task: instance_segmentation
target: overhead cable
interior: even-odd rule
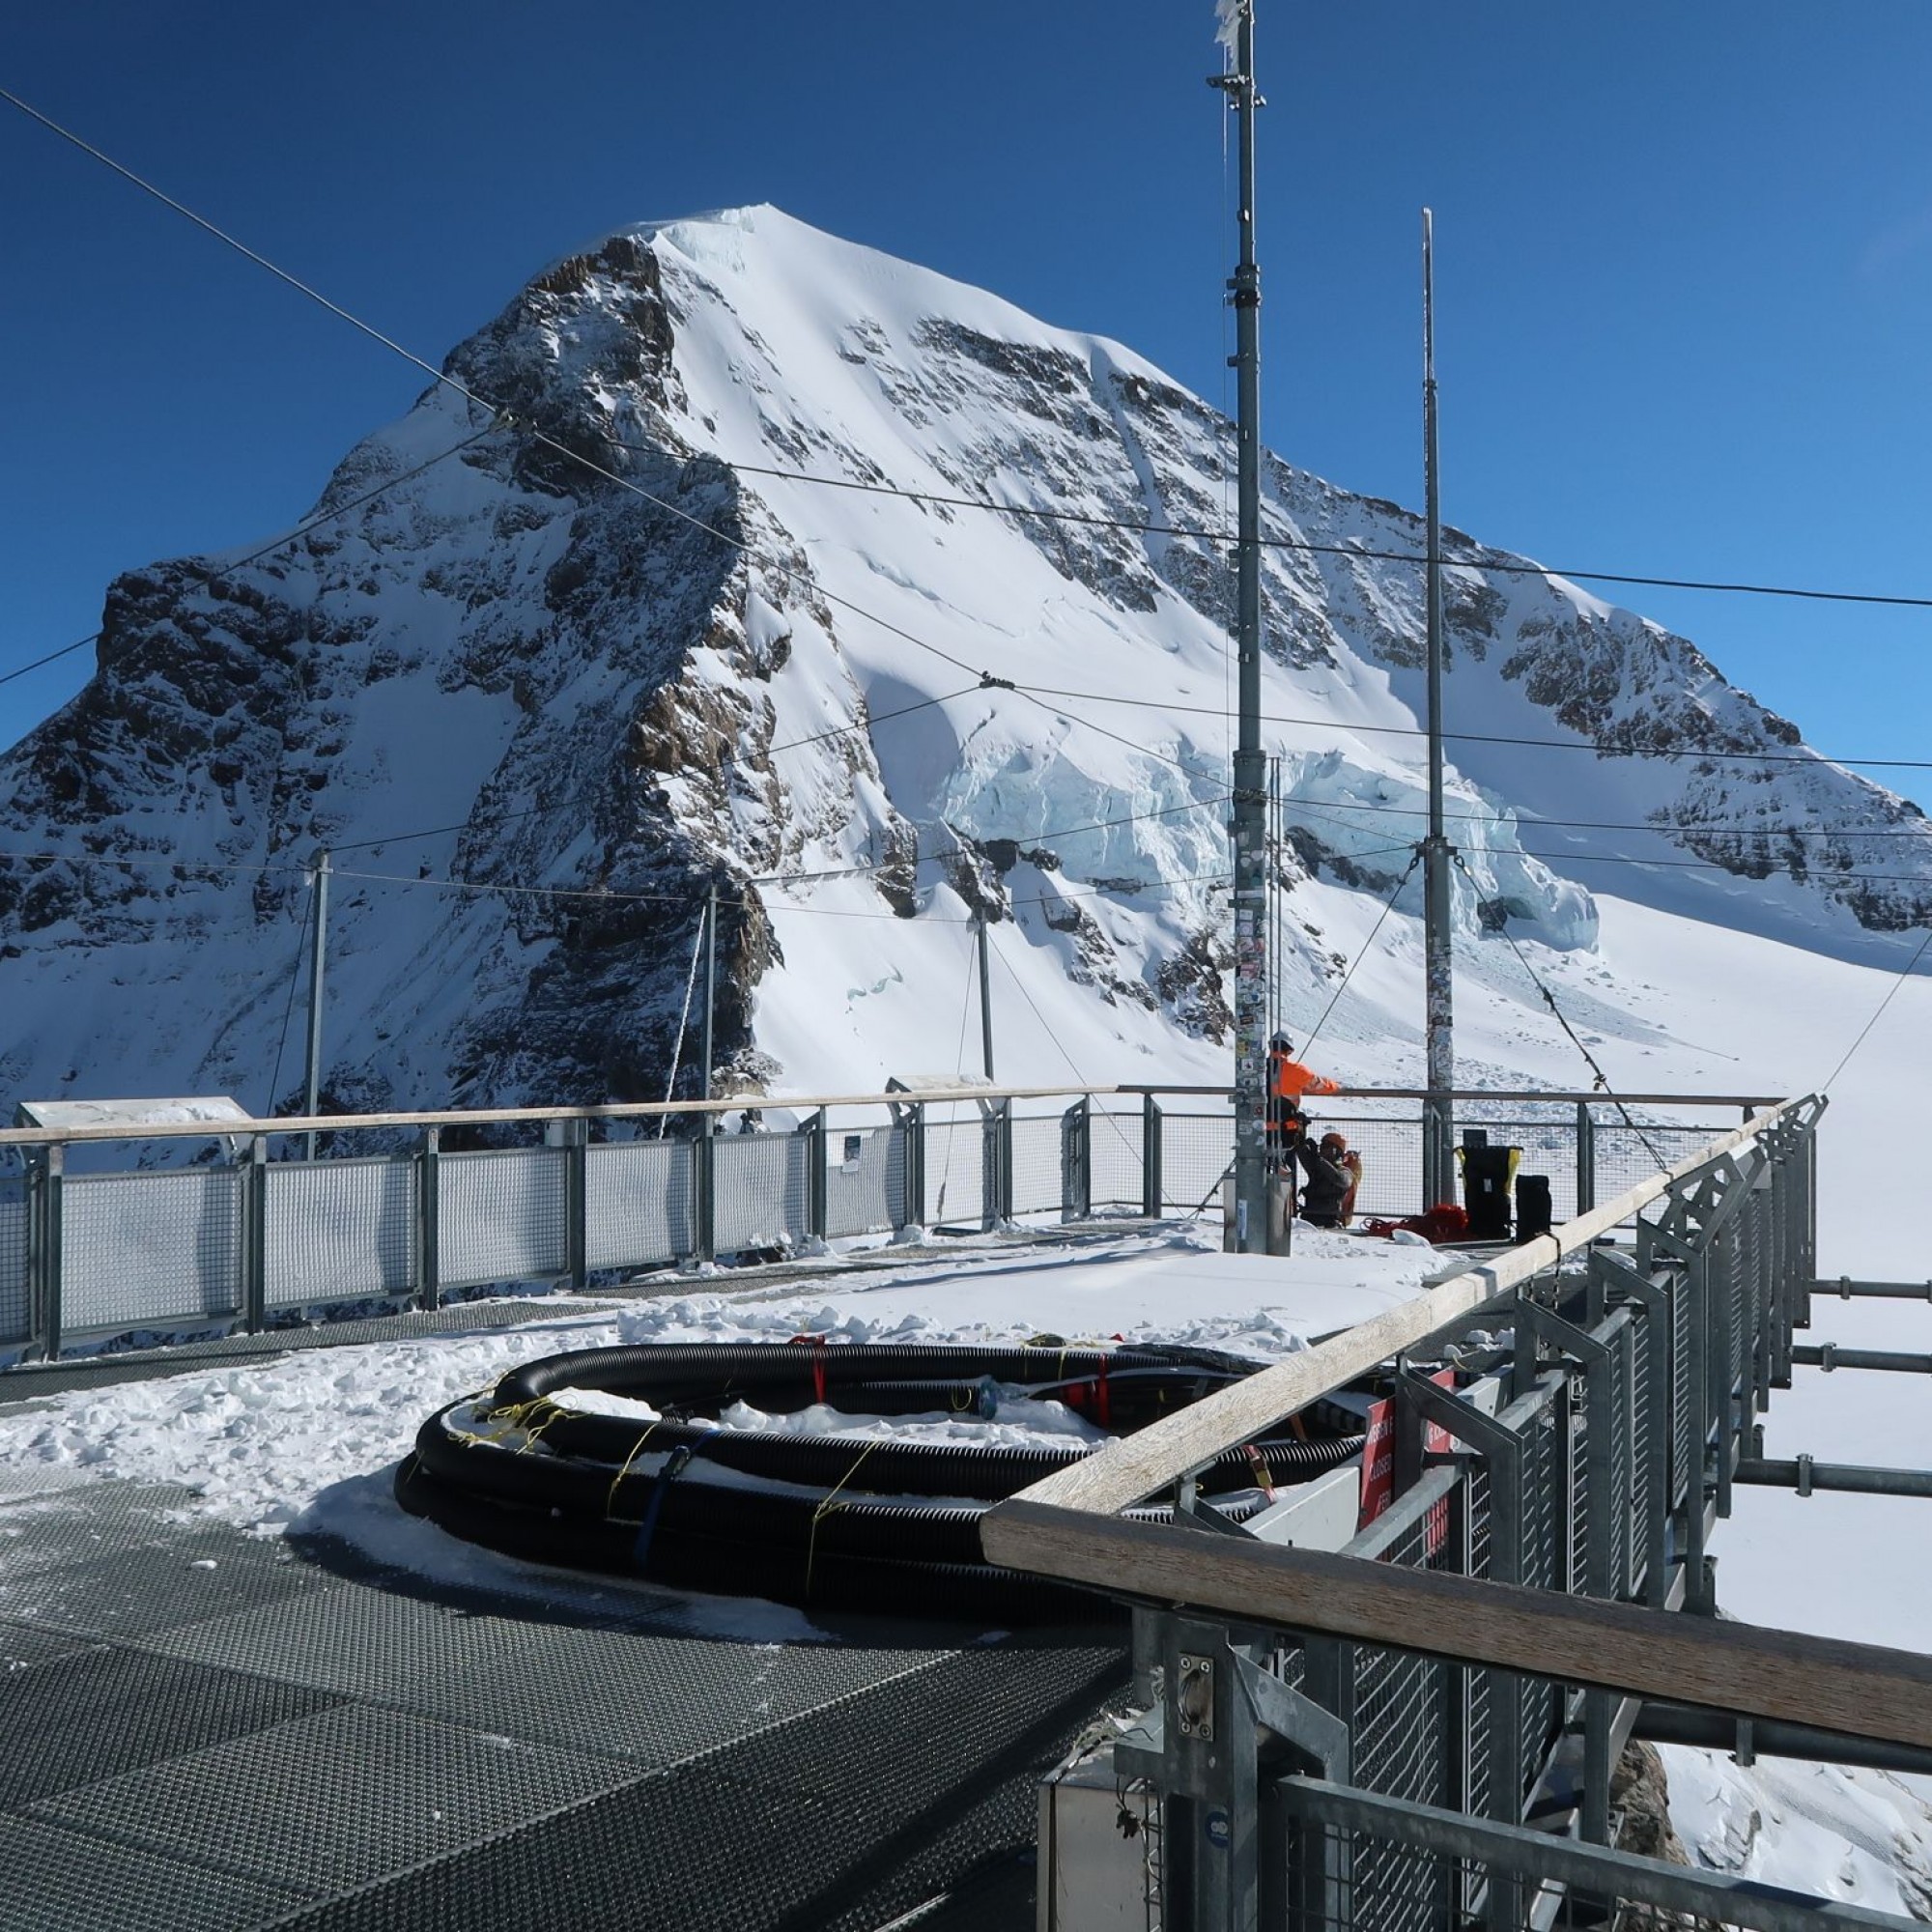
[[[989,498],[950,495],[871,481],[835,477],[734,461],[729,466],[737,471],[803,484],[883,496],[952,508],[966,508],[1027,520],[1038,520],[1232,546],[1239,539],[1226,530],[1003,502]],[[1445,567],[1512,576],[1546,577],[1636,586],[1917,609],[1932,609],[1932,596],[1830,590],[1738,581],[1721,581],[1563,568],[1527,561],[1510,561],[1479,545],[1481,557],[1444,558]],[[1355,559],[1427,565],[1427,554],[1359,545],[1321,543],[1300,538],[1261,535],[1261,547]]]
[[[1829,1078],[1823,1083],[1819,1091],[1828,1094],[1899,991],[1932,945],[1932,929],[1928,929],[1914,953],[1897,975],[1871,1016],[1848,1048]]]
[[[1413,850],[1409,864],[1385,901],[1364,943],[1349,965],[1341,980],[1304,1042],[1304,1049],[1315,1042],[1359,967],[1366,958],[1384,923],[1394,909],[1401,893],[1421,862],[1422,851],[1418,847]]]
[[[1772,764],[1832,764],[1861,768],[1932,770],[1932,759],[1845,756],[1807,750],[1798,753],[1765,753],[1717,750],[1694,746],[1665,748],[1628,744],[1602,745],[1582,738],[1567,739],[1444,730],[1445,739],[1461,742],[1540,748],[1587,753],[1602,758],[1627,757]],[[1426,727],[1377,724],[1263,712],[1261,723],[1373,736],[1429,737]],[[1214,707],[1088,691],[1067,694],[1056,688],[1030,684],[1021,688],[1037,696],[1075,696],[1084,701],[1190,715],[1221,717]]]
[[[1522,949],[1509,930],[1506,922],[1493,927],[1506,941],[1557,1023],[1591,1069],[1596,1087],[1614,1104],[1626,1124],[1640,1142],[1662,1172],[1668,1173],[1669,1166],[1613,1089],[1602,1066],[1562,1010],[1551,991],[1537,973]],[[1473,886],[1475,882],[1461,855],[1451,855]]]

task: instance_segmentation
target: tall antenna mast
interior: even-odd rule
[[[1259,272],[1255,245],[1255,114],[1261,100],[1255,84],[1254,0],[1220,0],[1219,15],[1224,45],[1233,30],[1233,71],[1209,79],[1226,93],[1238,126],[1237,192],[1238,262],[1229,285],[1236,319],[1238,519],[1236,559],[1236,637],[1238,678],[1238,734],[1233,773],[1233,838],[1236,976],[1235,1009],[1236,1052],[1236,1248],[1245,1252],[1266,1252],[1268,1179],[1265,1141],[1268,990],[1266,898],[1266,776],[1260,730],[1262,627],[1261,595]]]
[[[1427,714],[1429,759],[1429,831],[1423,845],[1425,898],[1426,1070],[1423,1162],[1425,1208],[1454,1196],[1453,1101],[1454,1074],[1450,873],[1453,852],[1444,832],[1443,672],[1444,639],[1438,463],[1437,401],[1434,355],[1433,213],[1425,208],[1422,218],[1425,469],[1427,539]]]

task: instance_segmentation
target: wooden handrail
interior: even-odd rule
[[[191,1137],[251,1139],[267,1134],[365,1131],[405,1126],[455,1126],[642,1119],[704,1113],[721,1114],[748,1108],[813,1109],[836,1106],[876,1106],[1115,1094],[1137,1090],[1064,1085],[1000,1088],[978,1086],[893,1093],[789,1095],[744,1093],[709,1100],[465,1110],[445,1110],[266,1119],[0,1129],[0,1147]]]
[[[1209,1098],[1232,1098],[1230,1088],[1146,1084],[1063,1085],[1033,1087],[972,1087],[890,1094],[801,1094],[744,1093],[704,1100],[513,1108],[422,1110],[368,1114],[280,1117],[230,1122],[211,1121],[0,1129],[0,1147],[179,1138],[254,1138],[266,1133],[355,1132],[409,1126],[460,1126],[653,1119],[668,1116],[731,1112],[747,1107],[818,1108],[1080,1096],[1197,1095]],[[1610,1103],[1603,1093],[1522,1090],[1456,1090],[1451,1099],[1574,1105],[1586,1102]],[[1615,1096],[1628,1104],[1685,1107],[1773,1107],[1778,1103],[1772,1097],[1718,1094],[1632,1094]],[[1331,1098],[1422,1099],[1425,1090],[1345,1086]]]
[[[1342,1635],[1357,1642],[1482,1663],[1646,1698],[1693,1702],[1753,1718],[1779,1719],[1932,1748],[1932,1659],[1891,1649],[1424,1570],[1039,1504],[1028,1493],[997,1505],[981,1520],[982,1544],[994,1562],[1122,1594],[1227,1616],[1236,1622]]]
[[[1759,1094],[1640,1093],[1608,1093],[1605,1091],[1456,1089],[1446,1094],[1451,1101],[1473,1100],[1576,1105],[1581,1103],[1687,1107],[1728,1107],[1759,1109],[1776,1106],[1782,1096]],[[1200,1094],[1233,1100],[1233,1088],[1151,1084],[1122,1084],[1116,1092],[1155,1096]],[[1428,1099],[1429,1090],[1392,1087],[1345,1085],[1322,1098]]]

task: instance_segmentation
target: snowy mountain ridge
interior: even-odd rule
[[[1131,352],[758,207],[628,230],[546,270],[445,365],[498,419],[442,384],[344,459],[318,506],[327,511],[428,466],[264,559],[201,582],[219,556],[127,574],[109,589],[95,679],[0,761],[0,795],[28,850],[71,856],[0,865],[0,1092],[231,1091],[261,1111],[293,1103],[300,1074],[286,1028],[316,846],[334,853],[326,1103],[343,1108],[662,1096],[707,888],[724,901],[720,1047],[740,1076],[796,1090],[952,1064],[975,913],[996,917],[1000,1001],[1037,1020],[1033,1076],[1226,1078],[1226,804],[1232,576],[1224,544],[1183,532],[1230,527],[1231,432],[1217,413]],[[1451,535],[1449,692],[1458,876],[1459,971],[1498,1012],[1535,996],[1482,934],[1487,918],[1548,948],[1574,1018],[1630,1042],[1656,1036],[1657,1015],[1598,958],[1595,892],[1878,964],[1932,914],[1932,834],[1916,807],[1820,757],[1679,637],[1463,536]],[[1282,761],[1293,893],[1282,1003],[1299,1029],[1320,1013],[1406,867],[1421,820],[1421,571],[1418,521],[1267,460],[1265,741]],[[1414,1066],[1418,1001],[1393,995],[1416,945],[1405,916],[1327,1034],[1336,1065],[1396,1079]],[[1469,1077],[1511,1062],[1500,1021],[1464,1061]],[[994,516],[947,496],[1055,515]]]

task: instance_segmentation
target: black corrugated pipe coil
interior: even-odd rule
[[[424,1422],[394,1481],[401,1505],[464,1539],[526,1560],[642,1578],[676,1589],[747,1596],[815,1608],[1012,1623],[1090,1618],[1105,1610],[1099,1598],[986,1564],[980,1551],[979,1520],[986,1508],[1090,1453],[1088,1439],[1006,1444],[862,1433],[721,1427],[714,1419],[741,1401],[768,1414],[791,1414],[819,1404],[855,1416],[943,1415],[986,1419],[1020,1399],[1059,1402],[1112,1435],[1129,1433],[1257,1371],[1259,1364],[1210,1350],[1152,1346],[1095,1348],[821,1343],[803,1339],[776,1345],[655,1344],[564,1352],[508,1372],[488,1394],[446,1406]],[[1322,1413],[1295,1419],[1216,1461],[1198,1480],[1202,1494],[1229,1496],[1226,1511],[1237,1520],[1261,1508],[1275,1486],[1308,1480],[1359,1455],[1364,1440],[1345,1415]],[[554,1392],[591,1390],[648,1404],[657,1421],[557,1405]],[[1131,1513],[1166,1521],[1168,1509]]]

